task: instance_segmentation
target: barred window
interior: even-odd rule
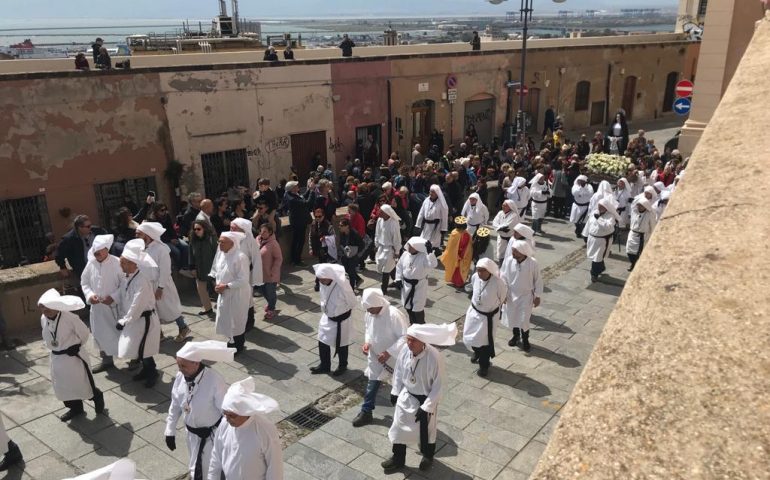
[[[584,111],[588,110],[590,102],[590,87],[591,85],[589,81],[579,81],[576,86],[575,105],[575,111]]]
[[[50,220],[44,195],[14,199],[0,200],[0,268],[8,268],[42,261],[46,253],[46,248],[49,243],[46,236],[51,230]]]

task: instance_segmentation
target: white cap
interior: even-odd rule
[[[372,308],[382,307],[386,307],[390,306],[390,302],[387,297],[383,295],[380,288],[366,288],[363,292],[361,301],[363,308],[367,309]]]
[[[243,233],[247,233],[252,234],[252,230],[253,226],[251,221],[247,219],[239,218],[232,219],[231,224],[237,226]]]
[[[536,184],[537,183],[543,178],[543,174],[539,173],[538,173],[530,180],[529,184],[532,185]]]
[[[391,206],[387,204],[383,204],[379,209],[390,217],[396,219],[396,221],[400,221],[401,219],[400,218],[395,211]]]
[[[233,383],[228,389],[223,399],[222,406],[222,410],[234,413],[241,416],[252,416],[256,414],[267,414],[272,412],[278,410],[279,406],[277,402],[270,397],[255,392],[255,383],[253,377],[247,377],[246,379]]]
[[[340,284],[346,283],[345,270],[343,266],[338,264],[323,263],[313,265],[315,276],[318,278],[330,279]]]
[[[136,470],[135,464],[131,459],[124,458],[109,465],[85,474],[72,478],[64,479],[67,480],[135,480]]]
[[[523,240],[517,240],[511,239],[513,242],[511,248],[516,250],[523,255],[528,256],[532,256],[533,252],[531,247],[527,241]]]
[[[534,230],[530,227],[522,223],[517,223],[513,228],[513,230],[528,239],[532,239],[534,236]]]
[[[145,242],[141,239],[133,239],[127,242],[121,255],[121,258],[124,258],[136,264],[141,267],[148,267],[153,268],[158,266],[153,259],[145,252]]]
[[[427,344],[443,346],[450,346],[455,344],[457,333],[457,327],[455,323],[445,323],[440,325],[436,324],[414,324],[409,327],[407,331],[407,335],[417,339]]]
[[[426,240],[421,237],[417,236],[412,236],[406,243],[413,248],[419,252],[428,253],[427,250]]]
[[[491,274],[496,277],[500,277],[498,265],[490,259],[486,257],[480,259],[476,264],[476,268],[482,268],[486,270]]]
[[[79,297],[71,295],[60,295],[56,289],[52,288],[44,293],[38,300],[37,304],[56,311],[75,311],[85,308],[85,304]]]
[[[152,240],[156,241],[161,242],[161,236],[166,230],[160,223],[156,222],[152,222],[144,221],[137,227],[137,231],[144,233],[149,236]]]
[[[235,348],[228,348],[226,342],[214,340],[208,340],[204,341],[188,342],[176,353],[176,357],[195,362],[199,362],[205,360],[213,362],[224,361],[233,361],[233,357],[236,350]]]
[[[104,234],[95,236],[91,247],[88,252],[87,256],[89,261],[95,260],[94,254],[99,251],[105,248],[109,250],[114,242],[114,235],[110,234]]]

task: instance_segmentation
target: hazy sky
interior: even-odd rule
[[[507,10],[519,9],[520,0],[509,0],[499,5],[490,5],[484,0],[274,0],[239,0],[239,9],[242,17],[258,20],[265,17],[278,18],[333,16],[400,16],[425,16],[487,14],[502,14]],[[171,18],[178,19],[183,18],[207,19],[218,14],[218,0],[137,0],[100,2],[92,0],[0,0],[0,10],[5,19],[28,19],[33,20],[43,18]],[[577,10],[590,9],[616,9],[628,7],[653,7],[676,8],[680,0],[568,0],[564,3],[556,4],[548,0],[534,0],[536,11],[555,11],[561,9]],[[226,0],[229,14],[231,0]]]

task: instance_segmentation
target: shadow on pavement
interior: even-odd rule
[[[544,349],[533,344],[531,349],[528,353],[529,355],[547,360],[553,361],[559,365],[566,368],[576,368],[581,366],[581,362],[574,358],[563,354]]]
[[[515,373],[509,370],[496,367],[492,364],[487,379],[493,382],[509,386],[518,390],[525,391],[531,396],[538,397],[545,397],[551,395],[551,391],[548,386],[530,378],[522,373]]]
[[[569,333],[571,334],[576,333],[572,329],[562,324],[557,323],[544,317],[537,315],[532,315],[530,319],[531,323],[543,330],[551,332],[562,333]]]

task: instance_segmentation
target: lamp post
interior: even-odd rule
[[[534,0],[521,0],[520,13],[520,20],[522,23],[522,38],[521,59],[520,76],[518,88],[519,88],[519,108],[517,118],[517,125],[516,130],[518,134],[518,145],[526,145],[526,135],[524,91],[526,85],[525,80],[527,47],[528,25],[532,19],[533,5]],[[508,0],[488,0],[489,3],[496,5]],[[563,3],[567,0],[551,0],[555,3]]]

